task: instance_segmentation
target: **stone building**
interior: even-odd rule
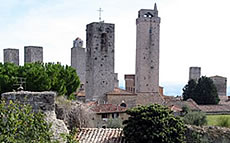
[[[216,75],[216,76],[209,77],[213,80],[213,82],[215,85],[217,89],[218,96],[226,96],[227,94],[227,78],[225,77],[220,76]]]
[[[87,25],[86,45],[87,49],[86,54],[86,80],[85,87],[86,101],[92,101],[92,100],[101,102],[101,103],[105,102],[105,93],[106,93],[113,90],[115,81],[114,80],[116,76],[114,72],[114,24],[107,23],[101,22],[94,22]]]
[[[128,91],[134,93],[135,93],[135,74],[127,74],[124,76],[125,80],[125,87],[126,91]]]
[[[39,62],[43,62],[43,47],[35,46],[25,46],[24,49],[24,63],[28,63]]]
[[[137,93],[142,92],[153,92],[158,93],[159,87],[159,44],[160,20],[162,20],[158,16],[158,12],[156,4],[155,5],[154,10],[150,9],[141,9],[138,13],[138,17],[136,20],[136,34],[137,32],[136,39],[136,74],[135,85],[136,83],[135,89]]]
[[[76,71],[80,79],[81,83],[81,85],[84,85],[85,84],[85,80],[86,66],[86,52],[84,47],[83,49],[83,42],[80,38],[76,38],[73,42],[73,47],[71,49],[71,66],[76,69]]]
[[[189,80],[194,79],[192,80],[198,81],[201,75],[201,67],[190,67],[189,70]]]
[[[8,63],[6,62],[17,64],[15,65],[19,65],[19,49],[18,49],[6,48],[8,49],[4,49],[4,63]]]

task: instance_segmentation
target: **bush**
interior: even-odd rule
[[[150,143],[154,142],[159,143],[183,143],[185,138],[184,136],[185,130],[184,124],[182,120],[179,118],[174,116],[170,110],[166,107],[161,105],[155,104],[151,105],[145,106],[140,106],[127,110],[127,114],[131,116],[128,119],[123,122],[124,124],[124,129],[123,129],[126,140],[130,143]]]
[[[110,128],[123,128],[122,121],[120,118],[116,118],[112,119],[109,119],[108,122],[107,127]]]
[[[51,125],[46,122],[44,118],[44,114],[40,113],[41,112],[35,113],[33,113],[31,107],[27,105],[18,104],[14,103],[11,100],[7,105],[3,100],[0,104],[0,142],[11,143],[15,143],[15,142],[19,143],[23,143],[27,142],[32,143],[45,143],[45,142],[49,143],[53,141],[51,141],[52,133],[50,130]]]
[[[207,123],[207,119],[205,113],[201,112],[190,112],[186,114],[183,119],[186,125],[187,124],[199,126],[206,125]]]
[[[219,117],[217,122],[217,126],[226,127],[230,127],[230,121],[228,117]]]

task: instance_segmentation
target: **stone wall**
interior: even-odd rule
[[[224,128],[213,126],[208,126],[202,127],[187,125],[186,137],[187,143],[193,143],[197,141],[195,140],[198,140],[202,142],[213,143],[229,143],[230,141],[230,128]]]
[[[24,62],[27,63],[39,62],[43,62],[43,47],[35,46],[25,46],[24,49]]]
[[[135,94],[131,95],[107,95],[107,102],[108,104],[121,105],[122,103],[126,104],[126,105],[127,108],[131,108],[136,106],[137,95]]]
[[[6,62],[17,64],[15,65],[19,65],[19,49],[15,49],[7,48],[8,49],[4,49],[4,63],[8,63]]]
[[[198,81],[199,77],[200,79],[201,73],[201,67],[190,67],[189,70],[189,80],[194,79],[192,80]]]
[[[1,100],[5,100],[7,104],[11,99],[14,103],[16,101],[23,104],[28,104],[32,106],[32,109],[34,112],[41,111],[46,115],[46,120],[50,123],[52,123],[51,131],[52,130],[54,134],[54,139],[58,139],[59,141],[63,142],[62,137],[59,135],[62,133],[67,133],[69,132],[64,122],[63,121],[56,118],[55,109],[55,101],[56,93],[52,92],[33,92],[22,91],[18,92],[13,92],[3,93],[1,96]]]

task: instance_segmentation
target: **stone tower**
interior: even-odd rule
[[[153,92],[158,93],[159,91],[159,45],[160,23],[160,17],[158,17],[158,12],[156,4],[155,3],[154,10],[150,9],[141,9],[138,13],[138,17],[136,20],[136,52],[136,67],[135,88],[137,93],[140,92]]]
[[[6,48],[8,49],[4,49],[4,63],[8,63],[6,62],[17,64],[15,65],[19,65],[19,49],[18,49]]]
[[[35,46],[25,46],[24,49],[24,62],[26,63],[39,62],[43,62],[43,47]]]
[[[220,76],[216,75],[216,76],[209,77],[213,80],[213,82],[215,85],[217,89],[218,96],[227,96],[227,78],[225,77]]]
[[[189,70],[189,80],[194,79],[192,80],[198,81],[201,75],[201,67],[190,67]]]
[[[114,24],[107,23],[101,22],[95,22],[87,25],[86,45],[87,49],[86,56],[86,80],[85,87],[86,97],[86,101],[92,101],[92,100],[101,102],[105,101],[105,93],[112,91],[114,89],[115,77],[116,77],[114,71]]]
[[[86,84],[85,83],[85,79],[86,67],[86,52],[84,47],[83,49],[83,42],[80,38],[76,38],[73,42],[73,48],[71,48],[71,66],[76,69],[78,75],[80,79],[82,85]]]

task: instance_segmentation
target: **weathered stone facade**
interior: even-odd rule
[[[198,81],[201,75],[201,67],[190,67],[189,70],[189,80],[194,79],[192,80]]]
[[[95,100],[100,102],[104,102],[105,100],[105,93],[113,90],[114,88],[114,76],[115,78],[114,71],[114,24],[112,24],[101,22],[95,22],[87,25],[87,36],[86,45],[87,49],[86,60],[86,80],[85,87],[86,97],[86,101]]]
[[[73,43],[73,48],[71,48],[71,66],[76,69],[76,71],[80,79],[81,84],[85,84],[85,80],[86,66],[86,52],[84,47],[83,49],[83,42],[80,38],[76,38]]]
[[[25,46],[24,49],[24,62],[27,63],[39,62],[43,62],[43,47],[35,46]]]
[[[158,92],[159,90],[159,45],[160,23],[160,17],[158,17],[158,11],[155,3],[155,5],[154,10],[148,9],[141,9],[138,14],[138,18],[136,20],[137,31],[136,44],[136,74],[135,84],[136,84],[135,88],[137,93],[140,92]]]
[[[126,91],[130,91],[129,92],[135,93],[135,74],[127,74],[123,77],[125,77],[125,87]]]
[[[217,89],[218,96],[226,96],[227,94],[227,78],[226,77],[218,76],[211,76],[213,77],[209,77],[213,80],[213,82],[215,85]]]
[[[17,65],[19,65],[19,49],[6,48],[8,49],[4,49],[4,63],[8,63],[6,62],[10,63],[13,63]]]
[[[52,92],[33,92],[22,91],[18,92],[13,92],[3,93],[1,96],[1,100],[5,100],[7,104],[11,99],[14,103],[16,101],[22,104],[27,104],[31,105],[32,109],[34,112],[41,111],[46,115],[46,119],[49,123],[53,123],[52,124],[51,130],[53,131],[53,138],[58,140],[61,142],[63,142],[63,140],[60,134],[63,133],[67,133],[69,132],[64,122],[63,121],[56,118],[55,109],[55,101],[56,93]]]

